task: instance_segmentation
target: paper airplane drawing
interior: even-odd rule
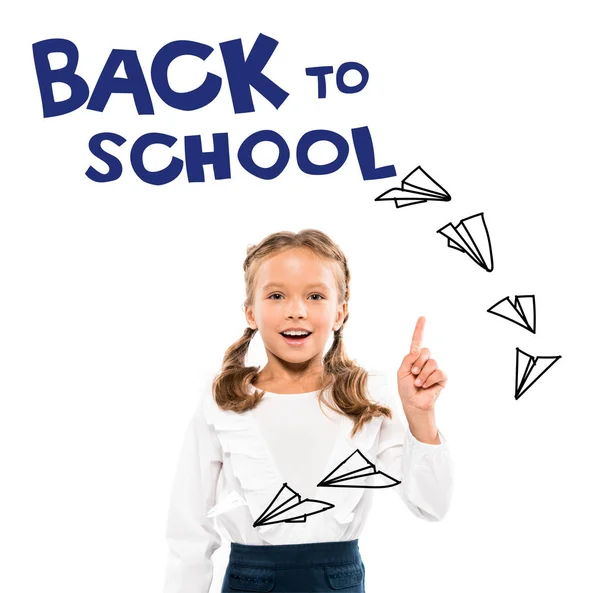
[[[323,512],[335,506],[335,505],[324,501],[311,499],[301,499],[298,493],[288,486],[286,481],[267,508],[254,523],[253,527],[278,523],[305,523],[308,516]]]
[[[317,485],[321,487],[367,488],[386,488],[396,486],[402,482],[381,471],[376,470],[375,465],[366,458],[358,448],[353,453],[340,464]]]
[[[483,212],[462,219],[458,225],[449,223],[436,231],[444,235],[448,240],[448,247],[452,248],[465,253],[481,267],[490,273],[493,269],[493,256],[490,238],[484,218]]]
[[[516,371],[515,400],[520,397],[562,356],[539,356],[535,357],[516,347]]]
[[[509,295],[502,299],[486,310],[488,312],[508,320],[526,329],[535,334],[536,320],[535,295],[516,295],[514,303],[510,301]]]
[[[401,187],[395,187],[388,190],[373,200],[376,201],[382,201],[393,200],[397,208],[422,203],[429,201],[450,201],[451,197],[449,193],[418,165],[414,170],[409,173],[401,182]]]

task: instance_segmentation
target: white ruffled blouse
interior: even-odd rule
[[[384,372],[370,372],[368,378],[368,398],[391,408],[392,420],[382,416],[372,419],[351,439],[353,421],[318,403],[317,392],[298,394],[277,394],[267,392],[256,408],[243,413],[221,410],[215,403],[210,385],[204,390],[185,434],[172,486],[166,536],[169,550],[163,593],[209,593],[213,573],[212,555],[224,538],[230,542],[252,545],[294,544],[359,539],[378,487],[391,487],[415,516],[428,521],[440,521],[448,511],[453,491],[453,464],[446,439],[438,429],[441,444],[427,444],[416,439],[409,430],[397,390],[389,385]]]

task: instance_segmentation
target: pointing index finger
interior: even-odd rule
[[[413,334],[411,344],[411,353],[416,353],[420,350],[424,331],[425,321],[425,316],[420,316],[417,321]]]

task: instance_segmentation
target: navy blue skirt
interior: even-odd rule
[[[302,544],[278,545],[247,545],[231,543],[229,559],[220,593],[260,592],[287,593],[323,593],[333,591],[344,593],[365,593],[365,570],[357,540],[347,541],[325,542]]]

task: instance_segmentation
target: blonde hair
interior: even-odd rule
[[[342,331],[349,317],[348,312],[339,329],[335,330],[333,344],[323,359],[323,370],[320,378],[322,386],[318,393],[319,401],[335,411],[343,413],[354,421],[353,436],[372,418],[383,415],[391,419],[392,413],[390,408],[375,403],[367,398],[367,371],[347,356],[342,337]],[[249,246],[243,266],[246,292],[245,307],[252,304],[258,267],[265,258],[295,248],[307,248],[324,261],[332,262],[338,292],[338,305],[349,300],[350,273],[345,256],[340,248],[324,233],[315,229],[305,229],[297,233],[283,231],[271,234],[256,245]],[[259,366],[245,367],[245,360],[251,341],[257,330],[247,327],[241,338],[231,345],[225,353],[221,369],[213,381],[213,395],[217,404],[221,409],[242,412],[254,408],[261,400],[265,392],[256,390],[250,394],[251,385],[258,379]],[[335,409],[323,397],[324,391],[330,387]]]

